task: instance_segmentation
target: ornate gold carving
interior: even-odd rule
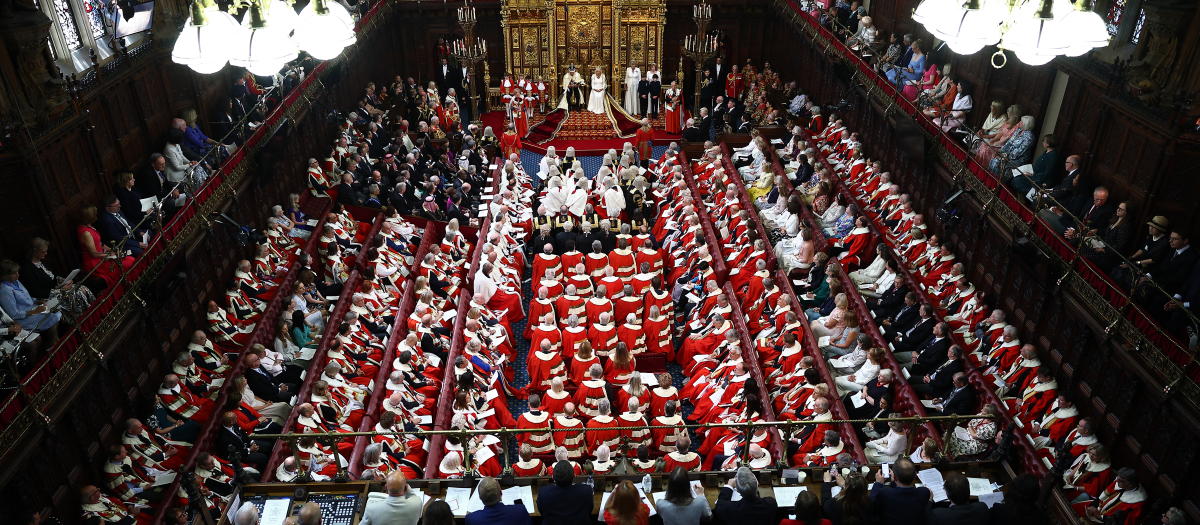
[[[567,21],[572,45],[594,45],[600,42],[601,27],[600,22],[600,10],[598,6],[592,5],[574,5],[570,11],[570,16]]]
[[[537,27],[522,27],[523,35],[523,41],[524,59],[525,65],[531,66],[536,65],[540,62],[538,51],[539,43]]]

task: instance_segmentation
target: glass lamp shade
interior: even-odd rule
[[[282,30],[285,35],[290,34],[295,28],[299,20],[299,16],[294,9],[282,0],[273,0],[270,5],[268,21],[269,25],[278,29]]]
[[[935,37],[946,42],[955,52],[966,55],[973,54],[986,46],[996,44],[1001,39],[1000,25],[1003,21],[986,10],[960,10],[952,16],[946,16],[933,27],[925,26]]]
[[[961,11],[961,7],[956,0],[923,0],[913,14],[913,20],[927,27],[931,25],[936,25],[941,18],[957,11]]]
[[[1068,56],[1078,56],[1092,49],[1108,45],[1110,36],[1102,17],[1094,11],[1081,11],[1073,9],[1055,20],[1057,26],[1056,37],[1062,39],[1066,47],[1064,54]]]
[[[276,74],[288,62],[295,59],[298,54],[297,45],[282,28],[277,28],[271,24],[265,27],[252,29],[246,28],[236,40],[233,48],[234,52],[229,60],[230,64],[246,68],[255,75],[268,76]],[[249,24],[249,15],[245,21]]]
[[[344,48],[354,43],[356,39],[353,22],[348,13],[338,4],[331,1],[328,5],[330,13],[322,15],[315,12],[313,8],[315,2],[311,2],[300,15],[293,37],[303,50],[319,60],[329,60],[339,55]],[[338,15],[339,8],[344,17]]]
[[[356,25],[352,17],[345,7],[340,2],[333,0],[326,0],[326,7],[329,11],[329,14],[337,17],[343,20],[352,28]]]
[[[1029,65],[1041,65],[1049,62],[1066,51],[1067,43],[1061,36],[1057,20],[1070,9],[1070,2],[1056,1],[1053,5],[1054,19],[1039,19],[1035,3],[1031,2],[1017,14],[1016,21],[1005,34],[1001,45],[1006,49],[1013,51],[1022,62]]]
[[[176,63],[187,65],[199,73],[207,74],[219,71],[228,61],[232,52],[231,44],[242,30],[236,19],[227,13],[214,8],[206,11],[207,23],[201,26],[195,26],[190,16],[173,47],[172,60]]]

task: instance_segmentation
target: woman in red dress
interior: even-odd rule
[[[93,205],[87,205],[81,209],[81,223],[77,228],[78,239],[83,252],[82,271],[86,274],[95,268],[96,270],[92,275],[103,280],[109,289],[119,283],[122,271],[117,265],[117,257],[110,248],[103,245],[99,233],[93,226],[97,218],[97,208]],[[134,257],[126,256],[120,259],[120,263],[126,271],[130,269],[134,263]]]

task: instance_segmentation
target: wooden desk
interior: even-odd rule
[[[353,517],[347,524],[344,520],[341,525],[357,525],[370,493],[384,491],[383,483],[376,481],[352,481],[345,483],[317,483],[303,484],[281,483],[263,483],[246,485],[239,495],[241,501],[250,501],[262,495],[269,499],[291,498],[286,515],[294,515],[304,503],[327,496],[354,496],[355,510]],[[759,492],[761,497],[776,497],[776,487],[786,486],[793,487],[802,486],[820,499],[824,469],[805,468],[800,470],[807,476],[803,484],[784,485],[779,482],[778,471],[769,472],[773,484],[761,483],[761,472]],[[477,477],[473,480],[409,480],[409,485],[423,491],[433,499],[444,498],[449,487],[475,489],[479,481]],[[692,473],[689,478],[704,483],[704,494],[711,507],[715,507],[721,489],[734,472]],[[640,486],[642,476],[594,476],[595,488],[593,503],[593,515],[599,514],[602,496],[622,480],[629,480]],[[978,464],[980,470],[975,477],[985,478],[992,482],[1006,482],[1010,477],[999,464]],[[549,477],[515,478],[511,486],[530,486],[535,500],[533,517],[541,517],[536,510],[536,500],[539,486],[551,484]],[[942,469],[943,476],[956,472],[966,475],[976,465],[958,463]],[[666,474],[652,475],[653,485],[649,499],[654,502],[653,493],[665,491]],[[237,510],[231,505],[218,525],[232,524],[232,513]],[[297,488],[303,488],[308,494],[302,499],[294,498]],[[795,501],[776,501],[781,508],[790,508]],[[873,482],[876,468],[872,468],[868,475],[868,481]],[[340,525],[334,521],[323,519],[323,525]],[[588,479],[584,476],[576,479],[576,483],[583,483]],[[429,488],[435,484],[438,490],[430,493]]]

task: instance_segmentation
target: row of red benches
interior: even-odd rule
[[[995,393],[992,385],[978,370],[971,366],[967,366],[966,371],[968,379],[976,394],[977,408],[981,409],[985,404],[994,404],[1001,409],[1001,424],[1012,424],[1004,409],[1005,405]],[[1021,452],[1022,459],[1021,470],[1043,476],[1048,469],[1027,439],[1015,439],[1014,444]],[[860,319],[873,328],[872,335],[878,344],[885,344],[875,321],[866,310],[856,286],[845,277],[842,278],[848,295],[853,294],[852,302],[859,314]],[[919,285],[919,280],[905,264],[899,264],[899,268],[904,274],[911,290],[917,293],[921,302],[937,306],[938,301],[930,296]],[[880,242],[884,242],[894,249],[880,226],[868,216],[863,214],[868,220],[868,226],[872,232],[872,242],[867,246],[874,246]],[[833,181],[836,190],[844,196],[847,203],[856,203],[862,210],[862,204],[843,182],[835,177]],[[835,173],[832,165],[819,150],[816,154],[818,160],[826,165],[831,173]],[[889,361],[895,364],[894,357],[888,352]],[[815,232],[821,232],[819,226]],[[915,406],[921,406],[918,400]]]

